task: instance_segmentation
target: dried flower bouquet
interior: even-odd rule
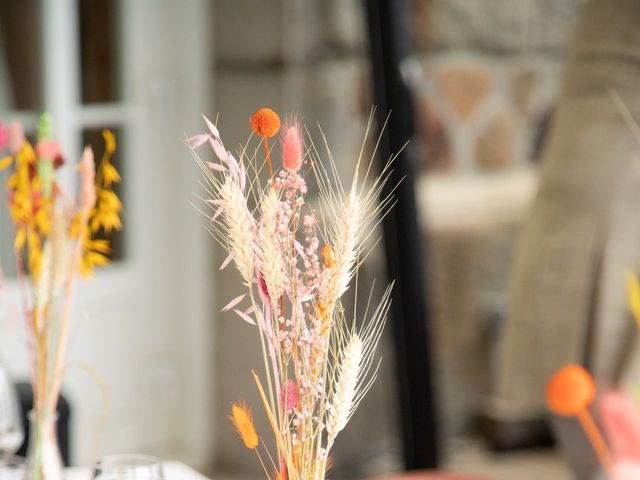
[[[66,364],[67,345],[71,321],[75,278],[79,273],[88,278],[96,266],[106,265],[109,261],[110,241],[103,235],[122,228],[120,217],[122,206],[112,186],[120,181],[120,175],[110,160],[116,148],[114,135],[108,130],[102,131],[106,149],[96,169],[92,148],[85,148],[78,166],[80,178],[80,191],[77,198],[67,196],[57,180],[58,169],[65,163],[58,143],[52,138],[52,123],[49,114],[43,114],[38,121],[37,142],[34,148],[26,138],[21,124],[17,122],[6,125],[0,123],[0,170],[7,170],[8,209],[13,226],[15,263],[21,295],[22,318],[25,323],[34,401],[29,459],[29,478],[60,478],[62,473],[58,460],[52,467],[44,465],[45,451],[40,444],[45,437],[52,437],[50,429],[55,428],[55,414]]]
[[[390,196],[379,199],[389,173],[389,163],[376,178],[371,178],[371,162],[364,164],[361,151],[352,182],[346,192],[339,180],[335,164],[327,147],[328,164],[323,164],[313,143],[305,148],[301,127],[295,120],[285,125],[281,136],[282,168],[274,171],[268,139],[277,136],[281,126],[279,116],[269,108],[262,108],[251,116],[251,127],[263,145],[268,177],[257,160],[260,147],[248,156],[249,142],[241,152],[239,161],[225,148],[215,124],[204,118],[209,132],[189,138],[187,143],[194,150],[208,142],[218,160],[210,163],[193,154],[203,172],[209,230],[229,254],[222,267],[233,261],[248,291],[229,302],[223,310],[233,312],[257,328],[262,348],[266,386],[255,371],[253,376],[275,439],[276,455],[271,455],[255,429],[250,410],[242,403],[232,405],[231,419],[247,448],[254,450],[268,478],[302,480],[324,478],[330,462],[329,453],[339,432],[344,428],[373,381],[379,363],[373,358],[390,303],[390,285],[375,306],[370,298],[363,316],[355,310],[348,320],[341,301],[366,253],[365,241],[371,236],[376,225],[393,204]],[[319,188],[320,207],[318,212],[306,202],[307,188],[304,171],[312,174]]]

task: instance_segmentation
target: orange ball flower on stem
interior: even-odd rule
[[[261,137],[267,137],[269,138],[275,136],[279,131],[281,123],[279,116],[270,108],[263,107],[256,111],[251,117],[251,125],[254,132]]]
[[[582,366],[570,364],[560,369],[551,379],[548,383],[546,391],[547,402],[552,412],[562,416],[573,416],[577,415],[590,406],[596,395],[596,386],[590,374]]]
[[[561,416],[574,416],[578,419],[602,465],[612,479],[616,479],[612,458],[606,443],[589,410],[589,406],[593,403],[597,391],[595,383],[591,375],[581,365],[569,364],[560,369],[550,380],[547,385],[546,392],[547,403],[552,412]]]
[[[270,154],[268,144],[268,138],[275,136],[280,129],[281,123],[279,116],[270,108],[263,107],[253,113],[250,119],[250,123],[253,130],[257,135],[263,138],[266,155],[266,160],[271,180],[273,177],[273,171],[270,158]]]

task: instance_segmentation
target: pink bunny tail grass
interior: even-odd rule
[[[635,480],[640,478],[640,463],[625,460],[615,463],[614,468],[615,470],[616,480]]]
[[[609,441],[613,456],[616,461],[625,460],[629,460],[640,461],[640,414],[630,400],[620,392],[609,390],[602,395],[599,404],[601,418],[606,435]]]
[[[288,170],[298,171],[302,167],[303,147],[302,135],[299,126],[296,121],[284,128],[283,143],[282,151],[284,168]]]
[[[21,123],[17,121],[10,123],[7,127],[7,147],[11,153],[15,154],[19,151],[23,144],[25,140],[25,134],[24,129]]]
[[[8,142],[8,130],[4,123],[0,122],[0,150],[4,150],[7,146]]]
[[[81,200],[83,209],[90,210],[94,206],[96,201],[95,178],[95,172],[94,155],[92,149],[89,147],[85,147],[82,155],[81,166],[82,173],[81,174]]]
[[[286,405],[286,409],[290,410],[296,407],[298,403],[299,399],[299,395],[298,388],[294,380],[289,379],[285,387],[283,387],[280,393],[280,402],[282,405]]]

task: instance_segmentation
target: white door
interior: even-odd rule
[[[39,35],[38,92],[41,106],[53,115],[55,136],[59,139],[69,164],[76,163],[85,140],[95,138],[103,127],[113,128],[118,136],[125,227],[114,263],[98,273],[93,281],[78,284],[69,363],[82,362],[91,366],[103,377],[109,390],[110,412],[102,432],[100,450],[94,451],[95,433],[100,424],[104,394],[81,369],[71,369],[63,386],[73,407],[73,458],[76,463],[89,463],[95,454],[117,451],[147,452],[181,459],[201,468],[207,465],[212,448],[211,387],[210,375],[212,331],[211,317],[213,269],[208,268],[210,242],[201,226],[202,220],[189,204],[190,192],[197,191],[197,172],[182,142],[186,134],[201,130],[199,113],[206,113],[211,39],[208,33],[211,13],[205,0],[182,2],[167,0],[28,0],[23,4],[33,16],[34,34]],[[0,355],[14,373],[24,375],[27,371],[19,329],[9,318],[0,323]],[[11,102],[9,73],[16,60],[0,62],[0,101]],[[19,117],[33,127],[38,112],[13,108],[0,110],[0,121]],[[0,14],[24,15],[12,0],[0,0]],[[68,166],[63,180],[67,188],[76,188],[74,168]],[[2,299],[3,306],[16,299],[14,284]]]

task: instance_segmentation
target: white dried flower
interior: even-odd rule
[[[221,186],[219,193],[223,206],[225,224],[227,231],[227,247],[239,271],[246,283],[250,284],[253,277],[254,267],[254,220],[248,209],[246,199],[239,185],[231,177],[227,177],[225,181]]]
[[[346,425],[354,409],[354,405],[361,366],[363,350],[363,345],[361,339],[357,334],[353,334],[350,339],[343,352],[335,389],[331,403],[328,409],[328,413],[326,427],[330,445],[337,435]]]
[[[278,221],[279,199],[275,189],[270,189],[263,198],[261,204],[262,221],[258,245],[261,257],[261,272],[267,287],[268,292],[272,302],[277,302],[283,292],[285,279],[284,262],[278,234]]]

